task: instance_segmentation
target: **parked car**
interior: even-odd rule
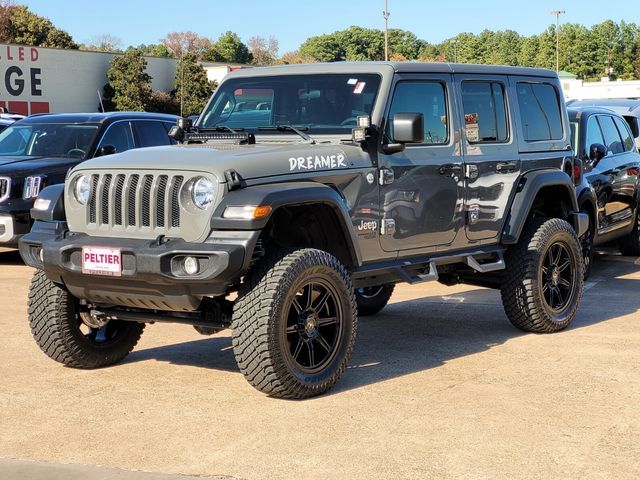
[[[574,107],[603,107],[613,111],[622,116],[629,125],[636,144],[636,148],[640,151],[640,99],[599,99],[597,100],[586,100],[578,101],[576,100],[568,102],[568,105]]]
[[[0,108],[0,132],[1,132],[10,125],[22,119],[26,116],[15,113],[8,112],[1,107]]]
[[[582,238],[586,277],[589,272],[593,257],[593,247],[616,240],[623,255],[640,255],[640,232],[638,222],[638,214],[640,154],[634,144],[630,127],[623,117],[611,110],[597,107],[577,107],[572,105],[568,108],[574,153],[583,162],[582,177],[578,182],[577,192],[580,209],[590,215],[590,230]]]
[[[29,211],[40,190],[48,185],[63,183],[68,170],[86,159],[141,147],[167,145],[173,142],[166,133],[178,117],[162,114],[114,112],[102,114],[91,113],[57,114],[46,114],[32,116],[10,126],[0,133],[0,243],[4,246],[15,246],[19,237],[29,231],[31,224]]]
[[[588,231],[588,216],[578,210],[575,185],[564,169],[572,163],[568,119],[555,71],[498,66],[425,63],[339,63],[241,69],[226,76],[194,126],[184,118],[170,132],[185,145],[144,149],[87,161],[71,170],[64,184],[45,188],[33,210],[34,228],[19,241],[24,262],[38,269],[30,286],[29,321],[38,345],[51,358],[74,368],[98,368],[119,362],[134,348],[147,322],[176,322],[193,325],[200,334],[212,334],[233,324],[233,349],[239,368],[254,387],[275,397],[302,398],[318,395],[334,385],[346,367],[355,341],[358,314],[372,314],[384,308],[396,283],[437,280],[448,285],[464,283],[500,289],[506,316],[518,329],[542,333],[565,329],[575,316],[583,290],[583,266],[579,236]]]

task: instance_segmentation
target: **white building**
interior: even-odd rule
[[[0,44],[0,106],[24,115],[51,112],[94,112],[99,110],[99,98],[107,81],[107,73],[111,60],[118,54]],[[159,57],[145,57],[147,64],[147,72],[152,78],[152,89],[167,92],[173,90],[177,63],[175,59]],[[218,63],[203,62],[203,66],[207,69],[209,78],[219,81],[232,69],[240,67]]]
[[[563,88],[565,100],[580,100],[603,99],[608,98],[612,99],[617,98],[640,98],[640,80],[629,81],[617,80],[611,81],[606,77],[602,78],[600,82],[586,82],[577,78],[577,76],[567,72],[560,72],[559,76]]]

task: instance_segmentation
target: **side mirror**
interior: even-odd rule
[[[100,147],[96,153],[95,157],[99,157],[113,154],[117,151],[115,146],[107,144]]]
[[[392,123],[393,143],[387,145],[383,145],[383,151],[388,154],[397,153],[404,150],[405,144],[410,143],[424,143],[424,117],[422,113],[398,113],[393,115]]]
[[[589,158],[593,165],[597,164],[601,159],[605,157],[607,152],[607,148],[603,145],[599,143],[595,143],[590,146],[589,151]]]

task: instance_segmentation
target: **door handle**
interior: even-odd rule
[[[506,173],[511,172],[517,170],[518,167],[517,162],[513,161],[515,162],[498,162],[496,165],[496,171],[502,173]]]
[[[441,166],[438,170],[439,174],[444,175],[453,176],[460,175],[464,172],[463,171],[462,165],[458,164],[446,164]]]

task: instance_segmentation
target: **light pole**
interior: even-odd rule
[[[385,61],[389,61],[388,48],[388,21],[390,14],[388,10],[388,0],[385,0],[385,9],[383,13],[383,17],[385,22],[384,37],[385,60]]]
[[[453,39],[455,40],[451,40],[452,45],[453,43],[454,51],[454,63],[457,63],[457,40]]]
[[[556,10],[548,12],[552,15],[556,15],[556,72],[559,72],[559,15],[567,13],[563,10]]]

